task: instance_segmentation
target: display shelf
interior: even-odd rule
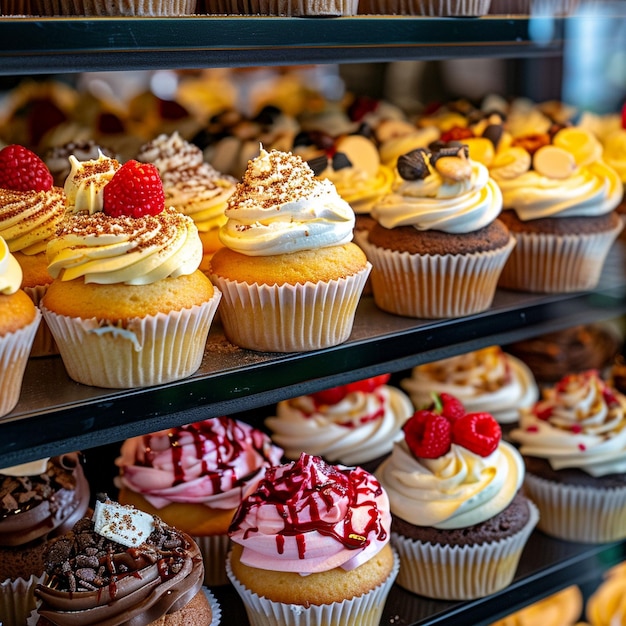
[[[167,69],[329,63],[372,62],[413,59],[424,60],[477,57],[515,58],[559,55],[562,51],[564,38],[579,29],[573,27],[579,18],[488,16],[477,18],[432,18],[401,16],[361,16],[334,18],[308,18],[221,16],[193,16],[176,18],[0,18],[0,74],[36,74],[117,69]],[[587,26],[591,20],[606,18],[592,14],[584,16]]]
[[[551,295],[541,295],[499,290],[490,309],[483,313],[460,318],[440,320],[419,320],[387,314],[377,308],[370,296],[361,299],[351,337],[346,343],[327,349],[295,354],[259,353],[237,348],[226,340],[218,324],[212,328],[201,367],[193,376],[178,382],[144,389],[108,390],[82,385],[69,380],[59,357],[31,359],[27,367],[20,401],[12,412],[0,420],[0,467],[35,459],[73,449],[85,449],[144,433],[220,415],[234,413],[274,403],[283,399],[385,372],[399,371],[423,363],[493,343],[508,342],[584,322],[618,316],[626,311],[626,283],[623,245],[619,241],[606,263],[599,286],[592,292]]]
[[[387,599],[380,626],[475,626],[486,626],[533,601],[540,599],[573,584],[584,585],[590,582],[595,586],[601,579],[603,572],[626,558],[625,546],[622,542],[606,544],[578,544],[554,539],[536,530],[531,536],[523,552],[518,569],[512,583],[501,591],[486,597],[462,602],[433,600],[419,596],[394,585]],[[249,622],[242,603],[233,587],[227,586],[212,589],[222,606],[227,608],[230,623],[248,626]]]

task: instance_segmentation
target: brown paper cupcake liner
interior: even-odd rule
[[[466,16],[470,17],[484,15],[489,11],[491,0],[360,0],[359,13],[364,14],[425,15],[433,17]]]
[[[616,541],[626,538],[626,487],[603,489],[558,483],[527,473],[525,477],[524,491],[537,505],[541,513],[541,517],[538,526],[543,532],[560,539],[577,542],[598,543]]]
[[[624,226],[620,223],[617,227],[609,231],[591,234],[569,235],[560,236],[548,234],[524,233],[514,233],[517,243],[500,276],[499,286],[516,290],[541,293],[563,293],[593,289],[598,283],[601,271],[610,248]]]
[[[176,16],[194,14],[196,10],[197,0],[82,0],[73,0],[83,5],[82,15],[107,16]],[[57,3],[63,4],[65,0],[57,0]]]
[[[388,312],[404,316],[431,319],[463,316],[483,311],[491,306],[500,274],[515,244],[513,237],[507,245],[497,250],[464,255],[422,255],[393,251],[369,244],[366,245],[366,253],[373,266],[371,280],[375,302],[378,307]]]
[[[144,387],[178,380],[194,373],[199,367],[203,357],[209,329],[221,298],[221,293],[216,289],[213,297],[203,305],[163,314],[130,319],[125,329],[114,326],[102,326],[96,318],[85,319],[59,315],[42,306],[42,311],[55,339],[68,375],[74,380],[83,384],[109,388],[121,388]]]
[[[227,337],[234,344],[251,350],[277,352],[298,352],[329,347],[345,342],[350,336],[358,303],[371,268],[368,262],[366,268],[355,274],[341,279],[315,283],[274,285],[241,283],[213,275],[209,279],[223,292],[223,300],[220,309],[220,318]]]
[[[514,577],[522,551],[539,518],[539,512],[532,502],[529,502],[530,518],[525,527],[514,535],[495,541],[478,545],[457,546],[433,544],[414,540],[392,532],[392,542],[400,554],[401,566],[397,581],[398,585],[416,594],[436,599],[455,600],[468,600],[487,596],[508,586]]]
[[[32,576],[27,580],[20,578],[12,581],[8,580],[0,582],[0,621],[3,626],[24,626],[31,612],[35,607],[36,602],[34,592],[36,585],[43,582],[45,575],[39,576]]]
[[[358,11],[359,0],[218,0],[214,1],[209,0],[204,3],[207,7],[207,13],[218,14],[268,15],[279,16],[339,16],[356,15]]]
[[[31,323],[16,332],[10,333],[0,338],[0,416],[7,415],[16,405],[20,396],[24,373],[33,341],[42,319],[40,311],[36,309],[35,318]]]
[[[230,555],[227,559],[226,566],[227,575],[244,604],[251,626],[317,626],[329,624],[336,626],[379,626],[386,599],[398,573],[400,562],[397,553],[394,549],[394,565],[388,578],[381,584],[367,593],[341,602],[305,607],[301,605],[289,604],[272,601],[253,592],[240,583],[233,573],[230,563]]]

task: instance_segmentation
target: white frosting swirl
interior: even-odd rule
[[[85,212],[92,215],[103,210],[104,196],[104,188],[121,166],[117,160],[106,156],[99,151],[98,159],[80,161],[73,155],[69,155],[70,172],[65,182],[64,190],[66,195],[68,211],[76,213]]]
[[[398,389],[384,384],[371,392],[355,391],[350,393],[337,403],[318,406],[312,396],[303,396],[279,402],[276,408],[276,415],[266,419],[265,423],[272,432],[272,439],[284,449],[287,458],[296,460],[303,451],[316,456],[321,456],[330,462],[340,462],[346,465],[358,465],[388,453],[397,439],[402,436],[401,426],[414,413],[408,397]]]
[[[21,267],[16,259],[10,252],[6,241],[0,236],[0,294],[7,295],[14,294],[20,288],[23,275]]]
[[[522,361],[502,351],[499,347],[492,346],[468,353],[417,366],[412,370],[411,377],[403,380],[400,385],[410,394],[413,403],[418,409],[427,406],[432,402],[431,393],[447,393],[460,400],[468,412],[488,412],[500,423],[515,423],[519,417],[519,410],[524,407],[531,407],[539,398],[539,390],[531,370]]]
[[[595,477],[626,471],[626,396],[612,389],[593,371],[567,376],[554,386],[543,391],[543,399],[531,409],[522,410],[520,418],[520,427],[509,433],[512,439],[520,444],[521,454],[546,459],[554,469],[578,468]]]
[[[388,493],[392,514],[414,525],[444,529],[462,528],[480,523],[495,516],[508,506],[522,485],[524,474],[524,466],[521,456],[514,447],[502,440],[491,455],[482,457],[454,443],[447,454],[435,459],[415,458],[404,440],[395,444],[391,456],[374,472]]]
[[[567,179],[546,177],[534,170],[530,170],[515,178],[507,179],[497,177],[497,172],[493,173],[502,191],[504,208],[513,208],[521,220],[526,221],[534,219],[552,217],[588,217],[604,215],[613,210],[620,203],[623,193],[623,185],[616,172],[602,161],[598,161],[576,169]]]
[[[313,171],[299,156],[275,150],[268,152],[261,148],[259,156],[248,163],[248,167],[234,194],[230,199],[225,213],[228,221],[220,230],[220,239],[225,246],[237,252],[251,256],[273,255],[345,244],[352,240],[355,220],[354,212],[348,203],[339,196],[331,181],[315,179]]]
[[[490,177],[487,168],[479,162],[471,161],[471,175],[467,180],[453,181],[444,178],[435,170],[429,166],[430,173],[423,179],[409,181],[401,178],[397,171],[391,192],[381,199],[371,210],[372,216],[384,227],[390,229],[400,226],[413,226],[419,230],[436,230],[454,234],[459,234],[473,232],[490,224],[496,219],[502,208],[502,195],[497,185]]]

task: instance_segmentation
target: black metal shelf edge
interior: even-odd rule
[[[288,65],[309,63],[370,62],[415,59],[446,59],[460,57],[520,57],[549,56],[561,53],[568,25],[579,18],[488,16],[477,18],[430,18],[407,16],[362,16],[331,18],[309,18],[222,16],[190,16],[176,18],[0,18],[1,60],[0,74],[35,74],[106,70],[122,67],[126,70],[222,67],[261,65]],[[551,32],[548,40],[536,39],[536,32]],[[588,21],[596,16],[584,16]]]
[[[68,378],[59,357],[31,359],[27,367],[20,402],[12,412],[0,420],[0,468],[74,449],[86,449],[161,429],[220,415],[240,412],[272,404],[280,400],[384,372],[397,372],[418,364],[494,343],[504,343],[585,322],[619,316],[626,311],[626,277],[623,270],[623,250],[619,241],[606,261],[601,283],[594,292],[552,295],[541,295],[499,290],[489,311],[467,317],[441,320],[418,320],[386,314],[376,307],[371,297],[364,297],[359,306],[350,341],[328,349],[296,354],[257,353],[237,348],[228,342],[217,325],[210,333],[202,365],[194,375],[184,380],[156,387],[126,390],[109,390],[77,384]]]

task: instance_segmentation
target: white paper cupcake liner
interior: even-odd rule
[[[34,320],[26,326],[12,333],[8,333],[0,338],[0,417],[10,412],[16,405],[20,396],[24,373],[33,341],[42,318],[40,311],[36,308]]]
[[[379,586],[360,596],[331,604],[304,606],[271,601],[249,590],[237,580],[232,571],[229,554],[226,563],[226,571],[231,582],[243,601],[251,626],[318,626],[322,625],[345,626],[379,626],[387,596],[399,571],[400,561],[397,553],[394,549],[394,565],[389,577]]]
[[[43,319],[37,330],[30,353],[30,357],[50,356],[58,354],[58,349],[46,322]],[[48,285],[40,285],[33,287],[24,287],[24,290],[37,307],[48,289]]]
[[[423,15],[435,17],[438,16],[477,16],[487,14],[492,0],[360,0],[359,13],[365,14]]]
[[[207,3],[207,10],[214,14],[230,14],[290,16],[333,16],[356,15],[358,11],[359,0],[211,0]]]
[[[397,581],[398,585],[416,594],[435,599],[450,600],[468,600],[487,596],[509,585],[514,577],[522,551],[539,518],[538,508],[530,501],[530,519],[524,528],[514,535],[489,543],[468,546],[436,545],[415,540],[393,533],[391,539],[400,556],[401,566]]]
[[[209,329],[221,298],[221,293],[216,288],[213,297],[202,305],[168,313],[131,319],[124,329],[112,326],[101,326],[96,318],[85,319],[59,315],[42,306],[42,311],[56,342],[68,375],[78,383],[108,388],[127,388],[148,386],[170,382],[189,376],[199,368],[203,357]]]
[[[37,584],[43,582],[45,575],[39,576],[32,576],[27,580],[20,578],[13,581],[9,580],[0,583],[0,623],[4,626],[23,626],[26,624],[28,617],[35,606],[36,601],[34,595],[34,591]]]
[[[515,233],[517,244],[509,258],[500,276],[499,287],[538,293],[561,293],[593,289],[598,283],[601,271],[610,248],[624,226],[620,223],[617,227],[609,231],[596,233],[558,236],[549,234],[525,233]]]
[[[228,578],[226,572],[225,564],[230,544],[229,536],[225,534],[226,535],[198,536],[192,537],[198,545],[203,556],[205,574],[204,579],[204,584],[208,586],[219,586],[228,584]]]
[[[596,489],[589,487],[563,484],[526,473],[524,485],[525,492],[537,505],[541,513],[538,529],[557,538],[574,542],[597,543],[616,541],[626,538],[626,487],[618,488]]]
[[[513,237],[506,245],[498,250],[462,255],[423,255],[393,251],[366,243],[366,253],[373,266],[371,281],[376,305],[383,310],[403,316],[432,319],[463,316],[483,311],[491,306],[500,274],[515,244]]]
[[[82,15],[117,16],[176,16],[192,14],[196,11],[197,0],[125,0],[79,0],[83,6]],[[63,4],[66,0],[56,0],[57,4]]]
[[[371,268],[369,261],[362,271],[348,277],[326,282],[276,285],[242,283],[214,275],[209,277],[224,295],[219,315],[226,334],[231,342],[241,347],[258,351],[283,352],[297,352],[325,348],[345,342],[350,337],[357,306]]]

